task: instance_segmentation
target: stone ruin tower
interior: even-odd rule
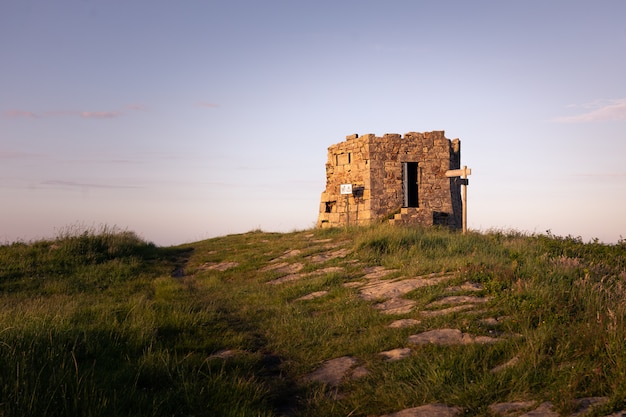
[[[361,225],[384,220],[397,224],[444,225],[457,229],[462,228],[462,206],[460,188],[455,179],[446,177],[446,171],[460,168],[460,139],[446,139],[444,130],[423,133],[411,132],[402,136],[398,134],[386,134],[380,138],[371,133],[359,137],[356,133],[346,137],[346,141],[328,147],[328,160],[326,164],[326,190],[322,193],[317,226],[322,228],[352,225]]]

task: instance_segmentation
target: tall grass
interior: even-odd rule
[[[220,343],[203,335],[197,340],[193,339],[200,329],[210,330],[220,325],[214,314],[197,303],[187,303],[184,292],[169,293],[162,283],[176,264],[176,259],[189,251],[169,248],[161,249],[138,238],[134,233],[107,228],[97,230],[65,231],[56,240],[0,246],[0,283],[2,287],[0,319],[0,412],[3,416],[152,415],[248,415],[251,408],[257,415],[264,415],[266,387],[254,377],[256,358],[241,360],[231,366],[208,358],[207,352],[213,352]]]

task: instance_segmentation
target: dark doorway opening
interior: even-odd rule
[[[419,167],[417,162],[405,162],[403,165],[403,207],[419,207],[418,190],[418,173]]]

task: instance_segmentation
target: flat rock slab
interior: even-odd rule
[[[322,366],[303,378],[305,382],[310,382],[314,381],[334,386],[338,386],[342,380],[350,370],[352,368],[358,363],[357,359],[349,356],[344,356],[327,361],[322,364]]]
[[[271,261],[273,261],[286,259],[297,256],[297,255],[301,254],[301,250],[297,249],[292,249],[294,250],[288,250],[281,256]]]
[[[267,284],[272,285],[276,285],[294,281],[298,280],[303,277],[303,274],[290,274],[285,276],[284,276],[271,281],[268,281]]]
[[[447,288],[447,291],[452,292],[460,292],[464,291],[471,292],[478,292],[484,290],[484,288],[483,284],[479,283],[471,282],[465,282],[459,286],[455,286]]]
[[[329,291],[322,290],[324,291],[319,291],[308,294],[297,299],[295,300],[298,301],[305,301],[315,299],[323,296],[329,293],[327,292]]]
[[[452,407],[442,404],[430,404],[399,411],[394,413],[382,416],[380,417],[454,417],[460,414],[463,411],[457,407]]]
[[[324,268],[308,273],[295,273],[284,276],[271,281],[268,281],[267,284],[274,285],[282,284],[283,283],[295,281],[305,277],[313,276],[318,275],[322,275],[327,273],[340,272],[345,269],[342,267],[327,267],[329,268]]]
[[[536,407],[536,401],[518,401],[516,402],[510,402],[493,404],[488,407],[489,412],[494,415],[503,416],[511,416],[527,410],[533,409],[518,417],[558,417],[559,415],[554,409],[552,402],[545,402]],[[394,413],[385,415],[380,417],[455,417],[463,411],[457,407],[452,407],[442,404],[430,404],[422,406],[403,410]],[[578,417],[591,411],[593,407],[607,403],[610,399],[606,397],[590,397],[575,400],[579,407],[577,411],[568,417]],[[605,417],[622,417],[626,414],[626,410],[612,414]]]
[[[342,272],[346,269],[342,267],[325,267],[327,268],[322,268],[314,271],[309,274],[310,275],[320,275],[328,273],[341,272]]]
[[[476,343],[481,344],[494,343],[498,341],[498,339],[485,336],[474,336],[468,333],[464,333],[457,329],[437,329],[415,335],[409,336],[408,343],[419,345],[435,344],[436,345],[446,345],[469,344]]]
[[[585,397],[587,398],[582,398],[575,400],[578,406],[576,412],[569,417],[577,417],[582,416],[591,411],[595,407],[603,405],[610,401],[610,397]]]
[[[537,408],[524,414],[519,417],[559,417],[559,413],[555,412],[552,402],[545,402],[540,404]]]
[[[382,313],[387,314],[406,314],[411,312],[416,304],[416,301],[412,300],[398,298],[394,298],[377,304],[373,307],[381,311]]]
[[[409,348],[398,348],[387,351],[381,352],[378,354],[384,357],[386,361],[395,361],[403,359],[409,356],[412,352],[413,351]]]
[[[470,310],[476,307],[474,304],[464,304],[443,309],[435,310],[426,310],[420,311],[420,315],[424,317],[434,317],[446,315],[458,312]]]
[[[332,259],[339,258],[344,258],[352,252],[348,249],[340,249],[330,252],[322,253],[313,255],[306,258],[311,262],[316,264],[325,262]]]
[[[293,263],[281,262],[275,264],[269,265],[261,269],[262,272],[273,271],[281,273],[291,274],[299,272],[304,266],[302,263]]]
[[[414,326],[420,324],[421,322],[420,320],[412,319],[398,319],[400,320],[396,320],[390,324],[389,325],[388,327],[393,328],[402,328]]]
[[[215,264],[205,264],[201,265],[199,269],[204,270],[215,270],[220,271],[222,272],[235,267],[239,265],[239,263],[235,262],[231,262],[225,261]]]
[[[366,376],[370,374],[369,370],[366,367],[362,366],[358,366],[352,370],[351,375],[350,374],[351,379],[358,379]]]
[[[260,269],[261,272],[265,272],[275,270],[285,266],[290,265],[286,262],[274,262],[276,263],[271,263]]]
[[[419,288],[436,285],[441,282],[451,278],[443,275],[442,277],[428,278],[417,277],[408,279],[380,280],[376,280],[363,286],[360,291],[362,298],[369,300],[399,297]]]
[[[491,298],[487,297],[463,296],[449,296],[431,303],[426,306],[429,307],[439,306],[453,304],[479,304],[488,302]]]
[[[397,271],[396,269],[392,270],[389,270],[381,266],[375,266],[373,267],[369,267],[364,269],[365,274],[362,278],[369,279],[378,279]]]
[[[536,405],[536,401],[517,401],[515,402],[509,402],[493,404],[488,407],[488,409],[492,414],[501,415],[506,415],[528,410]]]
[[[372,267],[365,270],[368,273],[364,276],[371,281],[365,284],[359,283],[348,283],[343,285],[351,287],[360,287],[360,296],[366,300],[376,300],[387,299],[386,301],[376,304],[374,307],[386,314],[405,314],[412,311],[416,303],[415,301],[400,298],[413,290],[423,287],[435,285],[453,278],[456,275],[452,273],[437,273],[420,276],[412,278],[401,278],[385,280],[381,278],[397,270],[388,270],[383,267]]]

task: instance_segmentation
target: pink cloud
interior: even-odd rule
[[[211,108],[216,108],[220,107],[219,104],[212,103],[201,101],[194,104],[198,107]]]
[[[141,111],[146,110],[146,106],[139,104],[131,104],[126,106],[126,109],[131,110]]]
[[[58,117],[67,116],[74,117],[103,119],[104,118],[112,118],[120,116],[123,113],[119,111],[79,111],[81,112],[73,111],[48,111],[38,114],[30,111],[18,110],[9,110],[4,112],[5,117],[10,118],[37,118]]]
[[[79,182],[58,180],[49,180],[41,182],[41,185],[63,187],[93,188],[104,189],[133,189],[142,188],[144,187],[131,185],[107,184],[83,183]]]
[[[553,120],[554,121],[560,123],[581,123],[590,122],[611,121],[626,120],[626,99],[616,99],[618,100],[602,101],[597,100],[591,103],[584,104],[576,107],[580,107],[592,110],[576,115],[559,117]]]
[[[37,158],[42,156],[42,154],[18,151],[0,151],[0,160],[3,159],[7,160],[10,159],[22,159]]]
[[[97,119],[114,118],[119,116],[123,113],[117,111],[111,112],[105,112],[101,111],[97,112],[83,111],[84,112],[80,112],[80,117],[85,118],[93,118]]]
[[[12,110],[8,110],[4,112],[4,116],[7,118],[37,118],[39,117],[36,113],[28,111],[13,109]]]

